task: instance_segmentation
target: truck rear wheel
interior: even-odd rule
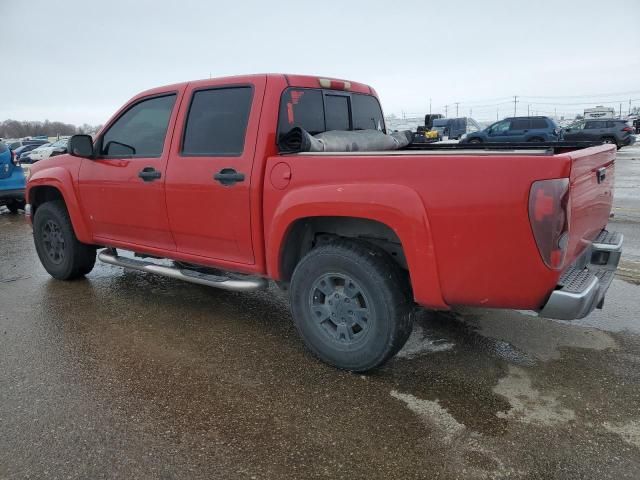
[[[67,211],[63,202],[59,201],[51,201],[43,204],[36,210],[33,223],[34,241],[37,253],[43,266],[52,277],[62,280],[69,280],[81,277],[89,273],[94,267],[96,256],[96,248],[79,242],[75,234]]]
[[[384,252],[365,243],[344,241],[338,241],[313,249],[299,262],[292,276],[290,292],[292,313],[297,330],[310,351],[322,361],[341,369],[362,372],[381,366],[401,349],[411,333],[413,304],[410,300],[408,282],[395,262]]]

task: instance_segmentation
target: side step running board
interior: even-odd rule
[[[111,249],[105,249],[98,253],[98,259],[105,263],[129,269],[152,273],[193,283],[234,291],[253,291],[267,288],[268,282],[266,279],[258,277],[234,278],[209,274],[187,269],[159,265],[151,262],[118,256],[116,251]]]

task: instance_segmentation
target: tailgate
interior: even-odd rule
[[[565,265],[570,265],[591,241],[595,239],[602,229],[606,227],[612,207],[614,186],[614,177],[616,149],[615,145],[602,145],[568,153],[571,159],[570,188],[570,206],[569,243]]]

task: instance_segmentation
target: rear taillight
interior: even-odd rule
[[[569,236],[569,182],[568,178],[537,181],[531,187],[529,198],[529,218],[536,243],[541,256],[545,264],[551,269],[559,269],[563,266],[567,251]]]
[[[626,127],[625,127],[621,130],[624,131],[629,132],[633,132],[633,128],[628,126]]]

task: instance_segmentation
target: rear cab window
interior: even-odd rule
[[[332,130],[356,130],[373,129],[386,132],[381,108],[377,98],[371,95],[341,91],[318,89],[290,87],[283,92],[281,99],[278,126],[278,137],[282,136],[295,127],[300,127],[313,135]]]

